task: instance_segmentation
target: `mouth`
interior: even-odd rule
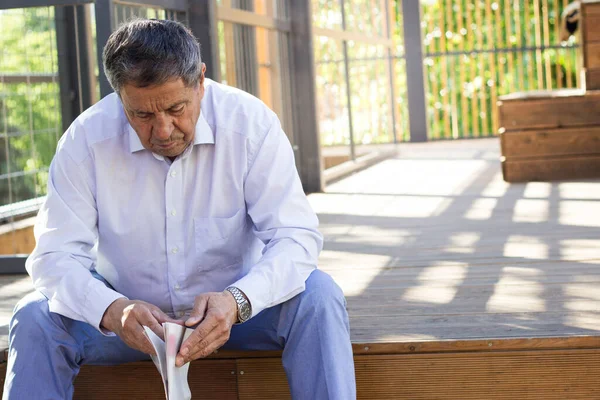
[[[167,144],[158,144],[154,145],[156,146],[163,150],[172,148],[175,144],[174,142],[171,142]]]

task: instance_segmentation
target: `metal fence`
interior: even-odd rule
[[[428,0],[423,2],[423,16],[426,78],[429,137],[434,139],[491,136],[496,134],[498,128],[496,103],[498,96],[517,91],[579,87],[579,61],[574,40],[562,45],[558,39],[560,14],[570,0],[476,0],[472,1],[450,0]]]
[[[41,7],[26,9],[13,9],[0,11],[0,26],[3,30],[0,39],[0,206],[11,205],[11,210],[31,206],[26,200],[35,199],[45,194],[47,170],[53,155],[58,139],[61,135],[61,121],[55,19],[53,7]],[[0,212],[0,220],[4,217]]]
[[[393,38],[400,36],[401,24],[397,24],[401,19],[397,2],[389,0],[366,1],[362,0],[313,0],[313,27],[316,70],[319,129],[323,146],[345,146],[350,159],[356,159],[361,145],[395,143],[408,138],[406,109],[403,105],[405,97],[406,84],[402,49]]]
[[[279,115],[284,129],[295,151],[297,164],[300,159],[298,154],[299,148],[294,133],[292,110],[292,85],[290,51],[290,35],[291,25],[288,0],[219,0],[217,9],[220,61],[220,76],[223,83],[240,88],[258,97]]]

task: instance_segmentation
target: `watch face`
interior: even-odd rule
[[[251,317],[251,309],[248,303],[242,305],[239,311],[239,314],[241,322],[243,322],[247,320]]]

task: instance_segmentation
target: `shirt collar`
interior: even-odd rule
[[[194,141],[193,145],[204,144],[214,144],[215,142],[214,133],[204,117],[202,110],[195,127]],[[137,134],[131,125],[127,121],[127,128],[129,136],[129,140],[130,152],[133,153],[138,151],[145,150]]]

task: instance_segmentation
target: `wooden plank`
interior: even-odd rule
[[[570,157],[546,159],[518,160],[502,160],[502,167],[504,181],[511,182],[548,181],[596,178],[600,177],[600,155],[589,155],[591,156]]]
[[[594,374],[600,373],[599,351],[575,351],[573,352],[512,353],[481,355],[421,355],[356,357],[355,362],[357,381],[357,399],[432,399],[437,398],[466,400],[471,399],[564,399],[567,392],[569,399],[582,399],[597,398],[600,385]]]
[[[99,400],[120,398],[132,400],[164,399],[164,392],[160,376],[154,364],[149,361],[125,364],[117,366],[84,366],[75,382],[75,392],[74,399]],[[188,381],[193,398],[212,399],[238,399],[236,367],[235,360],[204,360],[192,362],[188,375]]]
[[[519,351],[490,351],[489,341],[479,341],[483,348],[478,352],[415,353],[413,344],[407,348],[415,354],[383,354],[355,355],[355,365],[358,399],[396,399],[400,398],[423,399],[443,398],[448,399],[566,399],[591,399],[600,396],[600,349],[578,349]],[[214,367],[200,370],[194,368],[198,362],[193,363],[190,372],[190,385],[193,397],[228,399],[286,399],[291,397],[280,358],[240,360],[236,368],[234,361],[222,362],[219,368],[214,360],[209,363]],[[103,398],[164,399],[158,374],[151,363],[135,363],[119,367],[84,367],[76,383],[76,398],[97,399]],[[81,378],[86,373],[95,373],[93,391],[83,396]],[[0,385],[5,377],[5,364],[0,364]],[[104,370],[110,370],[115,372],[107,375]],[[153,373],[157,379],[148,379]],[[220,379],[228,374],[228,380]]]
[[[250,400],[275,399],[282,400],[291,398],[286,376],[282,364],[282,360],[278,358],[268,358],[266,359],[252,359],[238,360],[238,380],[239,400]]]
[[[600,126],[596,127],[575,128],[553,129],[545,129],[534,131],[513,131],[501,133],[500,137],[501,141],[502,155],[510,160],[520,157],[531,158],[531,157],[591,154],[600,154]]]
[[[594,69],[584,69],[582,72],[585,77],[585,90],[600,90],[600,68],[596,68]],[[600,25],[600,20],[599,23]]]
[[[498,104],[500,119],[500,127],[506,131],[583,126],[594,125],[600,125],[600,92],[585,92],[563,89],[550,94],[543,92],[524,94],[515,94],[505,97]]]
[[[429,340],[398,342],[371,342],[353,343],[353,352],[355,356],[365,355],[404,354],[445,353],[474,352],[483,352],[537,350],[598,349],[600,345],[600,336],[573,336],[571,337],[532,337],[498,338],[462,340]]]
[[[21,254],[30,254],[35,246],[35,240],[33,232],[35,217],[6,224],[0,226],[0,254],[4,255]]]
[[[355,364],[358,399],[432,399],[436,398],[453,399],[562,399],[586,399],[597,398],[600,394],[600,381],[596,378],[600,373],[600,350],[586,350],[444,354],[382,355],[355,356]],[[238,376],[240,399],[290,398],[289,391],[279,359],[246,360],[243,365],[244,374]]]
[[[583,2],[581,6],[581,17],[580,21],[581,27],[582,43],[584,47],[589,43],[600,41],[600,4],[588,3]]]
[[[584,55],[583,59],[584,63],[584,68],[591,69],[600,68],[600,42],[589,42],[584,45],[583,53]]]
[[[390,47],[394,45],[392,40],[382,36],[366,35],[360,32],[346,31],[317,27],[313,27],[312,29],[314,36],[322,36],[334,39],[340,41],[354,41],[363,44],[367,44],[376,46],[379,45]]]
[[[271,30],[275,30],[285,32],[290,32],[291,28],[291,24],[290,21],[258,14],[253,12],[234,8],[230,8],[223,6],[217,6],[217,18],[222,21],[227,22],[251,26],[260,27]]]

